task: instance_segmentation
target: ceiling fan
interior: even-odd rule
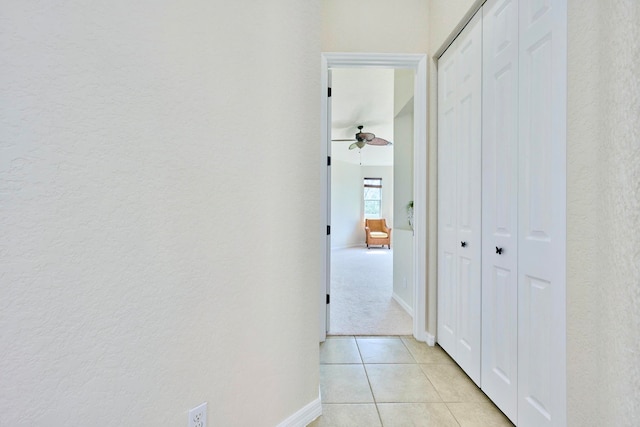
[[[332,139],[332,141],[340,142],[341,141],[356,141],[349,146],[349,150],[357,148],[362,149],[366,144],[376,146],[381,146],[392,145],[391,142],[381,138],[376,137],[375,134],[368,132],[362,132],[363,125],[358,126],[359,131],[355,135],[355,139]]]

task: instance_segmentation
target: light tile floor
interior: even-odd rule
[[[431,347],[417,341],[412,337],[375,337],[331,336],[320,346],[320,376],[323,410],[323,415],[309,425],[313,427],[368,427],[381,426],[476,427],[509,426],[513,425],[440,347]]]

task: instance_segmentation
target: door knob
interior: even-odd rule
[[[496,254],[502,254],[503,248],[496,247]]]
[[[461,247],[465,247],[467,246],[467,242],[463,241],[461,241]]]

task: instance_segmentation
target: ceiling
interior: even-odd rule
[[[360,69],[332,69],[332,95],[331,99],[332,129],[331,139],[338,139],[353,138],[358,131],[357,126],[364,125],[363,132],[372,132],[378,137],[393,142],[394,98],[394,69]],[[357,149],[349,150],[350,142],[332,142],[331,153],[333,159],[366,166],[393,165],[393,146],[374,146],[366,145],[361,150]]]

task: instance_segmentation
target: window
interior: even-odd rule
[[[382,178],[364,178],[364,215],[365,219],[377,219],[381,217],[381,202]]]

